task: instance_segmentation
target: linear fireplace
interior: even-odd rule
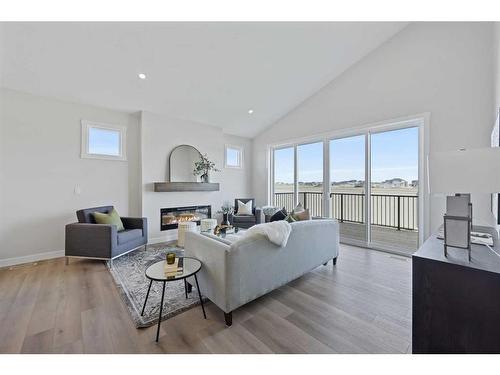
[[[207,218],[211,218],[211,205],[203,205],[201,206],[175,207],[169,208],[160,208],[160,217],[161,231],[172,229],[176,229],[178,227],[178,223],[184,221],[193,221],[200,225],[201,219]]]

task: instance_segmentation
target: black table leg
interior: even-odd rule
[[[204,317],[206,320],[206,315],[202,298],[201,293],[198,282],[196,274],[194,274],[194,278],[195,278],[196,285],[198,292],[201,305]]]
[[[187,300],[188,296],[187,283],[186,279],[185,278],[184,281],[185,293],[185,297]]]
[[[144,304],[141,314],[141,316],[143,316],[145,308],[148,298],[152,284],[153,280],[150,280],[150,282],[147,293]]]
[[[160,325],[162,316],[162,312],[164,299],[164,295],[165,291],[166,281],[164,281],[163,284],[162,296],[161,300],[159,316],[158,321],[157,333],[156,338],[156,342],[158,342],[159,338],[160,329]]]

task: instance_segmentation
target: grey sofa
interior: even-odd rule
[[[201,292],[224,312],[225,319],[228,326],[232,325],[232,311],[245,304],[297,278],[319,266],[332,260],[335,266],[339,251],[339,225],[337,221],[332,219],[300,221],[291,223],[292,230],[286,246],[282,248],[278,247],[259,234],[245,236],[232,243],[226,239],[194,232],[187,232],[185,242],[185,255],[199,259],[203,265],[198,275]]]
[[[232,225],[237,227],[246,229],[257,224],[261,224],[261,219],[262,213],[260,208],[255,208],[255,199],[251,198],[237,198],[234,203],[235,211],[233,215],[232,214],[231,223]],[[238,200],[245,203],[252,201],[252,215],[242,215],[237,213],[238,205]]]
[[[118,232],[116,225],[100,224],[96,224],[92,212],[110,213],[114,206],[104,206],[84,209],[77,211],[77,215],[78,223],[74,223],[66,225],[65,232],[65,253],[67,263],[70,257],[81,257],[97,259],[110,260],[110,265],[112,265],[112,260],[122,255],[147,244],[147,219],[143,218],[121,217],[125,230]]]

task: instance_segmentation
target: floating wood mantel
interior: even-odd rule
[[[190,182],[154,182],[154,192],[175,192],[198,191],[220,191],[219,183],[212,183]]]

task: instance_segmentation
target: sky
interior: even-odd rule
[[[402,178],[410,182],[418,179],[418,127],[371,134],[372,182],[379,182],[394,178]],[[364,180],[365,148],[365,135],[330,140],[330,175],[333,182],[349,180]],[[304,144],[297,147],[298,157],[298,181],[303,182],[321,182],[323,178],[323,143]],[[293,183],[293,148],[275,150],[275,182]]]
[[[90,154],[111,155],[120,155],[120,135],[119,131],[103,129],[94,127],[89,127],[89,134],[88,151]]]

